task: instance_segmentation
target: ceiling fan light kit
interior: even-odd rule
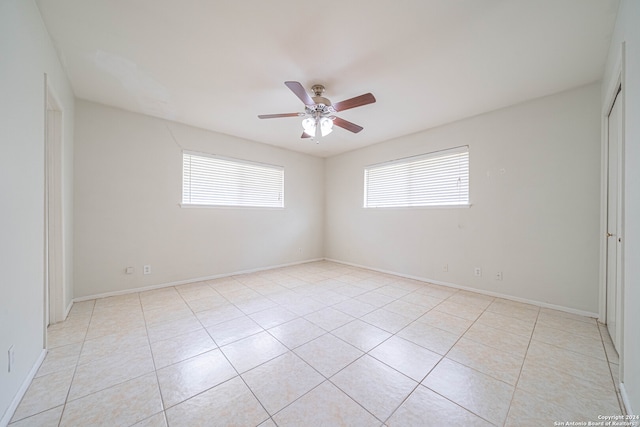
[[[342,128],[354,133],[360,132],[363,128],[360,126],[340,118],[333,115],[334,113],[361,106],[376,102],[375,97],[370,93],[365,94],[336,103],[332,104],[330,100],[322,96],[325,90],[324,86],[317,84],[312,86],[313,97],[310,96],[299,82],[292,81],[288,81],[284,83],[305,105],[305,113],[289,113],[258,115],[260,119],[278,118],[287,117],[305,117],[302,122],[303,131],[302,138],[316,138],[316,140],[331,133],[334,125]]]

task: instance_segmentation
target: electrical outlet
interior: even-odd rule
[[[474,270],[474,276],[480,277],[481,275],[482,277],[482,271],[480,267],[475,267]]]
[[[497,272],[495,276],[495,280],[500,281],[504,280],[503,279],[503,273],[501,272]]]
[[[9,347],[8,352],[8,372],[11,372],[13,367],[15,364],[15,356],[14,345],[13,345]]]
[[[442,269],[443,272],[448,272],[448,264],[443,264]]]
[[[144,265],[143,270],[143,274],[147,275],[150,274],[151,274],[151,266],[149,265]]]

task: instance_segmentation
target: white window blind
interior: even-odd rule
[[[235,206],[248,207],[284,207],[284,167],[257,163],[205,154],[183,151],[183,191],[182,204],[189,205]]]
[[[373,165],[366,167],[364,171],[364,208],[393,207],[456,206],[469,204],[469,153],[468,146],[455,148],[397,160]]]

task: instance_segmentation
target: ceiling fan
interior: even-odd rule
[[[307,138],[325,136],[332,132],[333,124],[354,133],[360,132],[363,127],[333,115],[334,113],[369,104],[376,102],[375,97],[370,93],[365,94],[336,103],[332,104],[330,100],[322,96],[325,90],[323,85],[315,84],[311,89],[315,96],[310,96],[299,82],[293,81],[286,81],[285,84],[305,105],[305,112],[259,115],[259,119],[264,119],[288,117],[305,117],[302,123],[304,129],[301,138]]]

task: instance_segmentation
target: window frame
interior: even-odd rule
[[[273,209],[280,210],[285,208],[285,170],[284,166],[270,164],[214,154],[189,150],[182,150],[182,171],[181,194],[181,199],[180,206],[184,208],[210,208],[233,209]],[[214,159],[223,162],[233,163],[236,167],[244,165],[269,169],[280,172],[280,194],[279,198],[281,203],[277,206],[263,205],[252,203],[249,199],[248,204],[225,204],[203,203],[193,203],[185,201],[185,156],[191,156]]]
[[[467,208],[471,207],[470,162],[470,150],[468,145],[463,145],[401,158],[368,165],[364,167],[363,174],[363,203],[362,207],[365,209],[446,209]],[[466,154],[466,162],[467,166],[466,173],[466,180],[467,196],[466,201],[450,203],[424,204],[400,204],[376,206],[370,205],[371,201],[368,200],[369,187],[369,177],[370,171],[397,165],[406,165],[424,160],[439,158],[457,154]],[[407,187],[411,186],[411,180],[407,179],[402,185]]]

